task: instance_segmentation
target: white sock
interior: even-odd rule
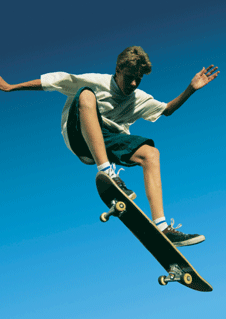
[[[168,226],[167,222],[166,221],[165,217],[161,217],[161,218],[156,219],[153,221],[159,230],[161,231],[165,230]]]
[[[109,162],[107,162],[98,166],[97,167],[98,171],[102,171],[109,175],[111,177],[115,177],[116,175]]]

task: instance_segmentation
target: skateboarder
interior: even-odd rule
[[[148,121],[154,122],[162,115],[168,116],[172,114],[196,91],[206,85],[218,76],[218,68],[211,65],[197,73],[183,93],[168,103],[159,102],[150,95],[138,89],[140,83],[144,74],[151,74],[152,65],[146,52],[140,46],[131,46],[118,55],[115,75],[101,74],[89,74],[75,75],[62,72],[43,74],[40,79],[11,86],[0,77],[0,90],[7,92],[18,90],[36,90],[57,91],[63,93],[68,97],[62,113],[62,133],[66,144],[71,151],[78,156],[81,161],[86,164],[96,164],[99,171],[105,171],[132,200],[136,197],[135,193],[128,189],[115,170],[113,163],[125,166],[131,166],[140,165],[143,169],[146,194],[150,205],[153,221],[157,226],[175,245],[179,243],[184,246],[198,243],[204,241],[205,237],[201,235],[190,235],[177,231],[172,224],[168,225],[166,221],[163,208],[160,172],[159,152],[155,147],[153,140],[140,136],[130,135],[129,128],[136,120],[142,118]]]

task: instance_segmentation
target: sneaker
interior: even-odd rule
[[[173,227],[174,223],[174,219],[171,219],[171,225],[168,226],[163,232],[172,243],[177,247],[187,246],[197,244],[202,242],[205,240],[205,236],[196,234],[192,235],[188,234],[185,234],[176,230],[177,229],[181,227],[183,225],[179,224],[176,228]]]
[[[136,194],[131,190],[128,189],[125,184],[119,176],[119,172],[124,169],[120,168],[117,174],[115,172],[115,168],[116,170],[115,164],[113,164],[110,172],[109,175],[112,179],[123,192],[132,200],[134,200],[136,198]]]

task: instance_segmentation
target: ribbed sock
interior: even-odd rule
[[[168,226],[167,222],[166,221],[165,217],[161,217],[161,218],[156,219],[153,221],[159,230],[161,231],[165,230]]]
[[[97,167],[98,171],[102,171],[109,175],[111,177],[115,177],[116,175],[109,162],[107,162],[98,166]]]
[[[109,162],[107,162],[102,164],[98,166],[97,167],[98,171],[104,171],[105,172],[111,168],[111,166]]]

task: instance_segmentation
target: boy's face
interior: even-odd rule
[[[124,95],[130,95],[139,85],[143,77],[132,73],[129,69],[125,68],[125,69],[117,71],[116,74],[116,82],[118,86]]]

